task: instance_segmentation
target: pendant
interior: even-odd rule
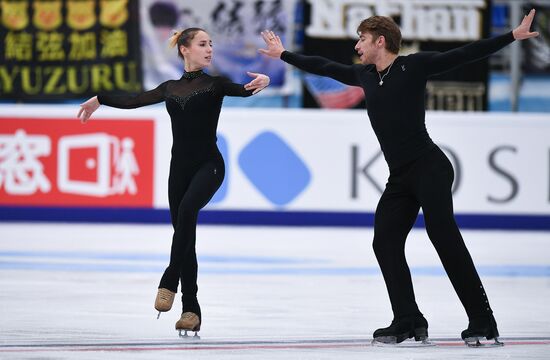
[[[382,86],[383,85],[383,81],[382,80],[379,82],[379,86]]]

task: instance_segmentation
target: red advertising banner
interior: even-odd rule
[[[153,120],[113,120],[109,119],[95,120],[83,125],[76,119],[50,119],[7,117],[0,117],[0,205],[81,206],[152,207],[153,201],[154,125]]]

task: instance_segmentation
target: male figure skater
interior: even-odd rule
[[[389,327],[376,330],[373,335],[375,342],[398,343],[414,337],[416,341],[425,341],[428,336],[428,323],[416,304],[411,277],[404,251],[406,239],[422,207],[428,235],[438,254],[453,286],[468,315],[469,325],[460,335],[468,345],[478,345],[480,338],[494,339],[497,345],[499,333],[486,293],[455,221],[453,210],[451,189],[454,173],[451,163],[429,136],[425,124],[425,87],[429,77],[488,56],[516,40],[528,39],[539,34],[529,30],[535,14],[534,8],[513,31],[491,39],[483,39],[446,52],[420,52],[406,56],[398,56],[401,43],[401,31],[390,17],[374,16],[362,21],[357,28],[359,39],[355,47],[362,64],[344,65],[321,57],[300,55],[285,50],[279,37],[271,31],[263,31],[262,35],[267,47],[259,50],[262,54],[280,59],[307,72],[330,77],[349,85],[360,86],[364,89],[369,118],[390,170],[389,180],[376,208],[373,247],[387,287],[394,317]]]

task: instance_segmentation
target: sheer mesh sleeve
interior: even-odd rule
[[[164,82],[155,89],[138,94],[130,95],[98,95],[98,100],[100,104],[123,109],[131,109],[149,105],[159,103],[165,100],[165,97],[167,82]]]

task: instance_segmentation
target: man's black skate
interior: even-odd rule
[[[401,343],[409,338],[413,338],[417,342],[421,342],[417,345],[432,345],[428,338],[428,322],[421,314],[416,316],[412,316],[394,319],[389,327],[378,329],[373,333],[373,345],[393,345]]]
[[[462,331],[461,336],[462,338],[469,347],[498,346],[503,346],[503,343],[498,340],[499,334],[496,322],[493,315],[489,317],[475,318],[470,320],[467,330]],[[486,344],[480,342],[484,339],[490,340],[494,339],[494,343]]]

